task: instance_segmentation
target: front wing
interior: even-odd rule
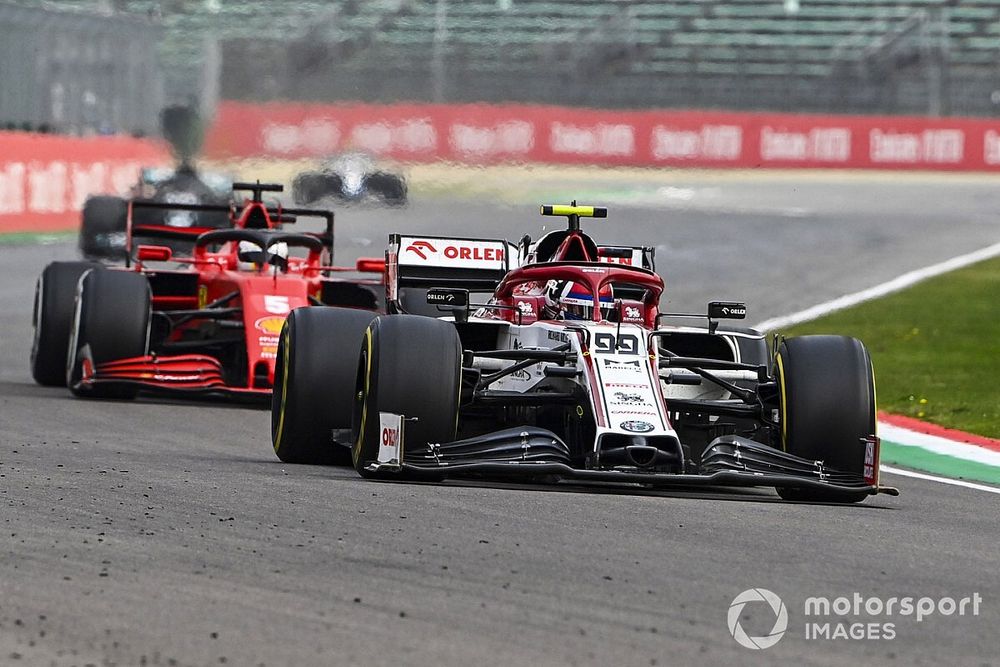
[[[160,394],[189,395],[249,400],[262,400],[271,397],[271,389],[231,386],[225,383],[222,365],[215,357],[198,354],[168,356],[150,355],[116,360],[85,368],[81,383],[87,385],[113,384],[138,386],[142,389]]]
[[[706,449],[700,464],[682,472],[657,472],[625,467],[614,469],[582,469],[571,464],[568,447],[551,431],[532,427],[505,430],[469,439],[414,449],[403,454],[402,459],[372,464],[372,471],[401,472],[415,475],[458,476],[470,475],[529,478],[554,475],[558,479],[617,484],[639,484],[652,487],[704,487],[717,486],[750,487],[760,486],[822,490],[835,494],[899,494],[897,489],[878,485],[876,469],[869,478],[832,469],[820,462],[800,458],[739,436],[732,435],[716,438]]]

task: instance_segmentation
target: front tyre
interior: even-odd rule
[[[407,200],[407,186],[405,181],[402,177],[392,174],[384,172],[376,172],[369,175],[366,180],[366,186],[372,194],[376,195],[386,204],[392,206],[402,206],[406,204]]]
[[[780,405],[781,445],[788,453],[807,459],[823,461],[826,466],[863,477],[866,438],[876,433],[876,414],[874,376],[869,353],[861,341],[847,336],[818,335],[789,338],[781,341],[776,358]],[[868,493],[838,493],[822,490],[791,488],[778,490],[780,497],[789,500],[859,502],[867,497]]]
[[[356,351],[368,326],[376,315],[370,311],[330,307],[308,307],[293,310],[286,320],[279,339],[271,413],[271,431],[274,450],[279,459],[287,463],[351,465],[350,449],[332,443],[332,431],[336,429],[350,430],[357,363]]]
[[[80,279],[76,297],[74,321],[67,350],[66,382],[73,394],[82,397],[132,399],[139,393],[138,385],[127,383],[88,382],[89,378],[101,364],[120,359],[144,356],[147,352],[151,311],[151,291],[146,277],[136,272],[110,270],[91,270]]]
[[[320,172],[305,172],[295,177],[292,186],[293,201],[299,205],[307,205],[325,197],[339,195],[342,191],[342,180],[339,175]]]
[[[364,477],[379,477],[378,473],[370,470],[369,466],[377,461],[381,438],[379,412],[387,412],[404,416],[407,420],[405,427],[404,450],[455,440],[457,428],[462,362],[462,347],[454,325],[437,319],[411,315],[380,316],[370,324],[363,339],[358,367],[353,422],[354,439],[353,460],[355,469]]]
[[[66,387],[67,348],[73,323],[75,298],[78,283],[82,275],[98,265],[88,262],[52,262],[45,268],[36,285],[33,319],[34,334],[30,361],[33,379],[40,385]]]

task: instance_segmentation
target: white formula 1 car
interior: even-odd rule
[[[746,307],[738,302],[711,302],[705,315],[660,313],[663,280],[654,272],[652,249],[599,246],[579,228],[581,217],[606,217],[606,208],[574,206],[542,206],[543,214],[567,217],[568,228],[546,235],[536,243],[392,235],[387,253],[387,314],[382,316],[339,308],[311,308],[292,311],[280,336],[272,412],[272,441],[278,457],[287,462],[328,462],[332,449],[366,478],[438,478],[459,477],[580,481],[663,486],[772,486],[783,498],[856,502],[872,494],[897,492],[879,485],[874,379],[868,351],[859,340],[841,336],[776,337],[772,351],[761,332],[718,322],[745,317]],[[331,354],[338,359],[334,373],[328,360]]]

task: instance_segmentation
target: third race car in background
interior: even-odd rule
[[[773,352],[760,331],[720,324],[720,320],[745,318],[746,306],[737,302],[712,302],[705,315],[660,313],[663,285],[642,248],[604,250],[579,228],[581,216],[606,217],[606,209],[575,206],[543,206],[543,214],[567,216],[568,228],[516,246],[504,240],[392,236],[386,255],[387,314],[379,316],[334,307],[293,311],[280,334],[272,409],[272,443],[279,458],[287,462],[342,460],[366,477],[394,479],[488,478],[601,482],[652,486],[773,486],[783,498],[856,502],[878,492],[896,493],[879,484],[874,380],[869,354],[860,340],[841,336],[778,337]],[[411,314],[404,289],[425,289],[423,300],[439,311],[437,318]],[[487,300],[472,304],[470,294],[490,292]]]
[[[301,205],[306,205],[328,197],[344,202],[373,202],[402,207],[407,201],[407,185],[404,176],[379,167],[371,156],[353,151],[325,161],[319,170],[300,173],[293,179],[292,192],[294,203]]]
[[[194,165],[204,138],[204,126],[197,111],[186,105],[167,106],[159,113],[162,136],[170,146],[177,164],[176,168],[162,167],[149,167],[142,169],[137,183],[132,186],[129,198],[147,200],[161,204],[178,205],[178,208],[146,208],[132,212],[134,222],[141,225],[183,228],[226,228],[232,226],[227,206],[234,203],[232,192],[233,180],[230,174],[197,170]],[[79,247],[84,258],[98,261],[126,259],[128,200],[114,196],[91,196],[85,201],[79,238]],[[202,210],[184,209],[183,206],[208,206]]]
[[[233,179],[229,174],[209,171],[197,171],[190,162],[182,162],[176,169],[165,167],[147,167],[142,169],[138,181],[132,188],[131,197],[165,204],[226,206],[233,201],[232,194]],[[79,238],[79,247],[84,258],[91,260],[122,260],[126,254],[126,231],[128,211],[128,200],[120,197],[103,195],[88,197],[84,205]],[[178,227],[225,228],[231,226],[229,216],[224,212],[208,210],[163,209],[141,209],[133,213],[134,221],[139,224]]]

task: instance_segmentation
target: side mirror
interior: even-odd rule
[[[426,302],[430,305],[435,305],[439,311],[450,311],[454,317],[456,322],[464,322],[468,320],[469,312],[469,291],[464,289],[454,289],[434,288],[428,290],[426,296]]]
[[[429,305],[435,305],[449,309],[460,308],[467,308],[469,301],[469,291],[462,289],[453,289],[436,288],[427,290],[426,301]]]
[[[711,320],[726,319],[745,319],[747,310],[745,303],[735,302],[710,302],[708,305],[708,317]]]
[[[169,261],[172,257],[172,249],[166,246],[150,245],[139,245],[137,248],[136,257],[137,261],[141,262],[154,261]]]

